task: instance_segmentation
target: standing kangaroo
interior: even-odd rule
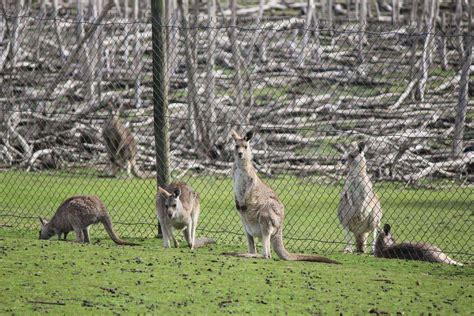
[[[354,235],[356,243],[356,248],[357,252],[364,252],[366,245],[369,233],[373,232],[373,240],[372,249],[374,249],[376,234],[376,228],[379,227],[382,216],[382,211],[380,203],[375,192],[374,193],[372,182],[367,174],[366,161],[364,154],[365,147],[365,143],[359,143],[356,150],[351,151],[348,155],[348,175],[344,185],[338,210],[338,217],[345,231],[345,235],[347,244],[344,250],[346,252],[352,252],[352,247],[353,243],[352,234]]]
[[[450,258],[438,248],[432,245],[424,243],[406,243],[396,244],[390,232],[391,228],[389,224],[385,224],[383,230],[379,234],[376,240],[374,253],[375,257],[388,258],[394,258],[412,260],[416,260],[440,263],[443,263],[461,266],[463,265]]]
[[[233,174],[235,199],[236,208],[241,218],[247,238],[248,244],[248,253],[244,254],[227,253],[227,255],[246,257],[261,257],[256,254],[256,247],[254,238],[261,238],[263,246],[263,258],[267,259],[271,258],[271,246],[280,258],[285,260],[321,262],[328,263],[339,263],[330,259],[316,255],[309,255],[289,253],[284,247],[283,238],[284,207],[277,195],[269,186],[260,179],[252,163],[252,155],[249,142],[253,135],[252,131],[248,132],[245,136],[241,136],[232,130],[232,136],[235,142]]]
[[[59,240],[64,233],[64,240],[70,231],[74,231],[76,235],[76,241],[80,243],[89,243],[89,225],[101,222],[112,240],[117,244],[122,245],[138,245],[136,244],[127,242],[119,238],[113,229],[111,219],[105,206],[101,200],[96,196],[76,196],[65,200],[59,207],[50,221],[40,218],[41,227],[39,239],[49,240],[53,235],[58,235]]]
[[[200,213],[200,198],[198,193],[193,191],[191,187],[185,183],[181,182],[172,183],[164,188],[159,187],[159,192],[157,196],[157,216],[162,230],[164,247],[168,249],[171,238],[175,247],[180,247],[173,233],[173,229],[182,230],[186,241],[191,249],[197,248],[209,244],[215,243],[214,240],[207,238],[196,239],[196,230]]]
[[[122,122],[119,117],[120,109],[114,114],[110,109],[109,118],[105,123],[102,133],[107,151],[112,165],[112,175],[115,176],[119,170],[123,168],[126,164],[128,178],[132,178],[132,174],[140,178],[146,178],[145,174],[139,170],[136,162],[137,150],[137,143],[132,133]]]

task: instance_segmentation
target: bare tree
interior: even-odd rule
[[[189,15],[188,0],[179,0],[177,1],[181,16],[181,31],[184,42],[185,55],[187,70],[187,90],[188,112],[188,123],[187,128],[190,137],[195,145],[198,142],[195,115],[195,110],[197,101],[197,92],[196,85],[197,81],[196,70],[196,62],[193,58],[192,47],[190,43],[189,20]]]
[[[207,31],[208,38],[207,40],[208,44],[206,58],[206,81],[204,97],[202,104],[206,104],[206,108],[201,110],[205,121],[206,128],[207,134],[202,135],[203,147],[209,150],[214,146],[216,137],[217,136],[215,132],[211,127],[217,119],[215,108],[215,78],[214,74],[215,62],[215,56],[217,35],[216,24],[216,0],[207,0],[208,24],[208,33]]]
[[[469,79],[472,60],[472,50],[473,42],[472,38],[473,34],[472,29],[472,7],[469,5],[468,12],[469,22],[468,32],[465,37],[466,39],[465,44],[465,51],[460,81],[460,88],[458,102],[456,110],[455,125],[454,131],[453,148],[452,152],[453,156],[457,157],[461,155],[463,147],[463,142],[465,119],[468,101]]]
[[[439,0],[429,1],[425,0],[424,11],[423,15],[425,19],[425,32],[426,34],[422,52],[420,74],[420,80],[416,92],[416,98],[421,101],[424,101],[425,95],[426,86],[428,79],[428,73],[431,61],[432,45],[436,23],[436,18],[438,14],[439,6]],[[429,11],[429,16],[428,13],[428,9]]]

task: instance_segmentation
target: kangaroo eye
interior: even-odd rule
[[[173,204],[172,207],[176,207],[176,204]]]
[[[235,149],[238,149],[240,147],[237,145],[236,144]]]
[[[246,145],[244,145],[244,149],[247,149],[248,146]]]

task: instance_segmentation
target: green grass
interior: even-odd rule
[[[313,178],[301,179],[289,176],[266,179],[275,188],[286,205],[285,238],[288,248],[294,251],[322,253],[344,263],[340,266],[294,262],[249,260],[221,256],[222,251],[246,251],[240,221],[234,209],[231,179],[224,177],[188,176],[185,180],[201,193],[202,207],[199,234],[217,238],[218,246],[190,251],[186,248],[162,249],[160,240],[153,237],[156,233],[154,203],[155,182],[151,180],[104,179],[89,170],[76,170],[62,173],[31,173],[10,171],[0,174],[0,291],[0,313],[26,314],[52,312],[56,314],[73,313],[148,313],[152,312],[210,314],[220,313],[283,314],[307,314],[330,313],[362,314],[372,310],[391,312],[450,314],[471,312],[474,269],[469,263],[473,258],[459,253],[473,253],[472,222],[473,189],[460,187],[452,182],[452,189],[429,190],[408,188],[392,183],[377,183],[376,187],[384,209],[384,222],[391,222],[395,234],[401,240],[427,241],[437,245],[468,265],[462,268],[419,262],[377,259],[367,255],[341,255],[343,237],[336,213],[341,186],[312,183]],[[139,242],[141,246],[131,248],[114,246],[104,234],[102,226],[97,225],[91,231],[92,245],[79,245],[73,242],[36,240],[39,224],[36,216],[50,217],[63,199],[75,194],[97,194],[108,206],[117,230],[123,236]]]
[[[157,184],[154,180],[98,178],[88,171],[72,173],[50,173],[42,172],[32,173],[11,171],[0,173],[0,226],[37,230],[39,225],[38,216],[50,218],[62,201],[73,195],[88,194],[98,195],[108,207],[117,231],[125,237],[152,237],[156,235],[155,194]],[[472,206],[474,202],[474,191],[472,187],[461,187],[455,183],[445,183],[444,186],[451,184],[452,188],[435,189],[406,188],[402,184],[388,183],[375,183],[375,187],[381,201],[384,212],[383,223],[390,223],[397,238],[401,241],[423,241],[435,244],[461,261],[472,260],[471,256],[462,256],[463,253],[474,253],[474,241],[471,233],[474,217]],[[288,247],[293,250],[322,251],[334,252],[343,248],[343,232],[337,218],[337,206],[342,185],[333,185],[313,183],[313,178],[298,178],[291,176],[283,176],[265,180],[277,191],[285,206],[285,238]],[[201,213],[198,234],[215,238],[225,244],[243,245],[245,241],[242,232],[241,222],[235,210],[231,179],[226,177],[198,176],[192,175],[183,179],[201,194]],[[92,236],[104,236],[103,228],[97,227],[92,230]]]
[[[113,245],[109,240],[98,240],[94,237],[92,245],[84,245],[61,241],[37,241],[35,232],[0,228],[0,314],[21,314],[42,313],[65,314],[134,314],[141,313],[188,314],[212,314],[229,313],[261,315],[266,314],[366,314],[371,310],[392,313],[400,312],[408,314],[467,314],[472,312],[472,306],[474,267],[458,267],[420,262],[378,259],[365,255],[332,254],[331,258],[341,261],[343,265],[332,265],[274,260],[243,259],[219,255],[224,251],[242,251],[243,245],[234,247],[221,245],[192,251],[186,248],[174,249],[163,249],[158,239],[135,240],[143,244],[137,247],[121,247]]]

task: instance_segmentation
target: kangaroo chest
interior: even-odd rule
[[[246,196],[248,188],[251,183],[251,179],[245,171],[239,168],[235,168],[233,176],[234,184],[234,193],[236,202],[240,207],[244,207],[246,203]]]

